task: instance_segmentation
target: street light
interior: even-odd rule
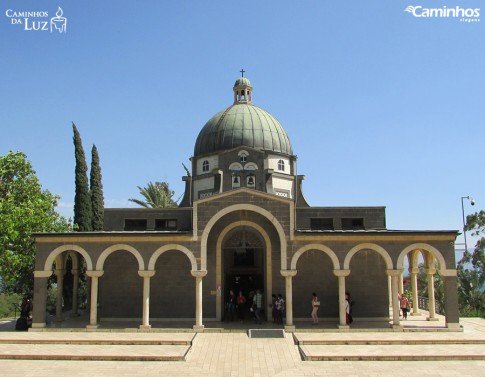
[[[466,199],[468,199],[469,200],[471,205],[474,206],[475,204],[473,197],[469,196],[463,196],[465,197],[461,197],[462,215],[463,225],[463,229],[465,248],[465,252],[464,257],[466,256],[468,252],[467,248],[466,231],[465,221],[464,208],[464,204],[463,200]]]

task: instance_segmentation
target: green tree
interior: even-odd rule
[[[43,190],[31,164],[24,153],[10,151],[8,155],[0,157],[0,274],[3,290],[7,293],[16,293],[22,295],[30,294],[33,290],[33,276],[35,256],[35,247],[32,233],[39,232],[62,232],[71,230],[68,220],[58,214],[55,210],[59,197],[52,194],[47,190]]]
[[[473,235],[477,236],[485,234],[485,210],[480,211],[475,213],[467,216],[466,230],[471,231]],[[482,274],[484,273],[485,263],[485,237],[482,236],[477,242],[475,246],[474,251],[471,257],[471,261],[474,267],[480,269]]]
[[[92,150],[92,155],[90,175],[90,188],[92,211],[92,230],[96,231],[103,230],[104,216],[104,203],[101,170],[99,162],[99,157],[97,149],[95,145],[93,145]]]
[[[459,291],[460,314],[464,316],[480,316],[485,310],[485,293],[482,288],[485,282],[485,275],[483,274],[483,270],[478,269],[470,270],[462,268],[459,268],[457,272]]]
[[[88,186],[87,167],[84,150],[83,150],[81,137],[74,123],[72,124],[74,134],[73,138],[75,149],[75,159],[76,163],[75,168],[75,192],[74,215],[74,225],[77,226],[78,231],[84,232],[92,230],[92,212],[91,199]]]
[[[156,183],[149,182],[147,187],[143,187],[137,186],[144,200],[134,199],[129,199],[129,201],[133,202],[143,207],[148,208],[168,208],[177,207],[176,203],[173,199],[174,191],[170,190],[168,183],[164,182],[154,182]]]

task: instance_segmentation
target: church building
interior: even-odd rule
[[[345,293],[349,291],[356,302],[352,312],[355,321],[388,321],[396,329],[400,328],[398,294],[403,292],[403,276],[410,275],[413,303],[418,301],[417,278],[419,261],[424,261],[429,297],[434,297],[434,276],[438,271],[444,284],[444,309],[448,329],[460,329],[454,247],[457,231],[390,230],[386,228],[385,207],[315,207],[308,204],[302,193],[303,176],[296,173],[296,158],[287,133],[275,116],[253,104],[251,83],[245,76],[234,83],[232,105],[215,114],[202,128],[195,142],[190,175],[185,176],[185,193],[178,208],[119,208],[105,209],[104,230],[99,232],[35,233],[36,249],[33,330],[46,327],[47,279],[55,274],[59,290],[56,320],[62,320],[63,281],[68,274],[72,280],[72,302],[74,315],[78,309],[78,281],[84,265],[89,287],[87,329],[95,329],[106,321],[131,321],[143,331],[170,321],[190,321],[196,331],[202,331],[212,322],[227,320],[226,304],[230,290],[248,295],[257,290],[262,291],[265,320],[272,322],[271,301],[272,294],[282,294],[286,301],[284,328],[293,332],[299,323],[310,320],[312,292],[316,292],[321,303],[319,314],[321,321],[333,321],[336,328],[346,328]],[[435,299],[430,299],[428,320],[436,320]],[[415,304],[412,315],[420,311]]]

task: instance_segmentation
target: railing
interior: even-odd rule
[[[429,299],[426,297],[418,296],[418,308],[421,309],[429,311]],[[438,314],[444,314],[444,312],[442,309],[440,304],[435,300],[435,312]]]

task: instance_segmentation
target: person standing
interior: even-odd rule
[[[403,293],[400,299],[400,308],[401,308],[404,320],[407,320],[407,314],[409,310],[410,306],[409,300],[408,299],[405,293]]]
[[[236,297],[233,290],[230,290],[229,297],[226,305],[227,305],[228,316],[230,320],[230,321],[234,321],[234,316],[236,308]]]
[[[241,290],[240,290],[237,297],[237,311],[239,320],[242,321],[244,320],[245,307],[246,299]]]
[[[349,325],[353,322],[352,313],[352,301],[349,293],[347,291],[345,295],[345,300],[346,320],[346,324]]]
[[[276,323],[279,324],[283,324],[283,317],[285,302],[281,294],[279,294],[276,301]]]
[[[263,297],[262,294],[259,289],[257,289],[253,301],[253,305],[256,323],[260,324],[262,323],[261,318],[261,314]]]
[[[272,313],[273,323],[277,323],[277,298],[276,294],[273,294],[272,296],[272,300],[271,305]]]
[[[320,302],[316,293],[314,291],[312,294],[312,300],[311,305],[312,303],[312,309],[311,316],[313,321],[313,325],[318,325],[319,320],[318,319],[318,310],[320,306]]]

